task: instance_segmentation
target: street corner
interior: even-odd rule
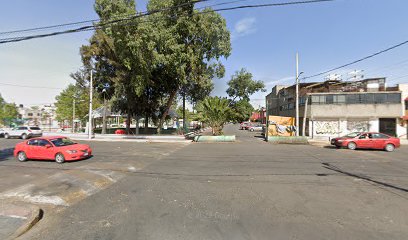
[[[0,239],[13,239],[17,238],[21,236],[32,228],[36,223],[42,219],[43,215],[43,210],[40,208],[38,206],[26,203],[18,203],[15,202],[11,203],[2,203],[0,206]]]

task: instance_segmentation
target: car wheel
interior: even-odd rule
[[[22,151],[18,153],[17,156],[17,160],[21,162],[23,162],[27,160],[27,156],[26,156],[25,152]]]
[[[356,149],[356,143],[352,142],[351,142],[349,143],[348,143],[347,147],[349,148],[347,149],[354,150]]]
[[[5,139],[9,139],[10,138],[9,134],[5,133],[7,134],[4,135]]]
[[[388,152],[390,152],[394,151],[395,147],[393,144],[388,144],[385,146],[385,150]]]
[[[22,134],[21,137],[23,140],[27,139],[28,138],[27,134]]]
[[[63,154],[59,153],[57,155],[56,153],[55,160],[56,162],[60,164],[64,163],[65,162],[65,158]]]
[[[255,129],[250,129],[251,132],[255,131],[253,130]]]

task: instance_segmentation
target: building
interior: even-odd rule
[[[44,105],[25,107],[21,103],[18,108],[18,113],[19,113],[18,117],[20,121],[25,125],[34,126],[38,126],[44,130],[59,129],[58,122],[56,120],[56,108],[53,104],[48,105]]]
[[[403,138],[407,138],[407,112],[406,99],[408,96],[408,84],[399,84],[393,87],[386,87],[386,78],[373,78],[357,81],[349,81],[331,80],[323,82],[303,83],[299,84],[299,130],[302,135],[305,130],[305,135],[314,138],[330,138],[344,135],[351,132],[360,131],[376,131]],[[288,86],[277,85],[273,88],[271,93],[266,96],[266,102],[268,115],[295,117],[295,101],[296,85]]]
[[[266,122],[266,110],[263,106],[261,109],[260,107],[260,110],[253,112],[252,113],[250,119],[250,121],[257,122],[261,122],[259,123],[265,124]]]

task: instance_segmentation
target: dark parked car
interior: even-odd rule
[[[400,147],[400,139],[395,137],[390,136],[382,133],[374,132],[365,132],[361,133],[355,132],[342,137],[336,138],[331,139],[331,144],[339,148],[343,147],[347,147],[347,148],[352,150],[359,149],[382,149],[391,152],[396,148]]]

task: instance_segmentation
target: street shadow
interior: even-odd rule
[[[328,163],[322,163],[326,169],[334,171],[342,174],[360,179],[386,187],[394,189],[405,192],[408,192],[408,189],[406,188],[401,187],[397,186],[387,183],[372,179],[368,176],[361,175],[348,172]]]
[[[14,148],[8,148],[0,150],[0,161],[10,160],[8,159],[13,156],[13,154]]]

